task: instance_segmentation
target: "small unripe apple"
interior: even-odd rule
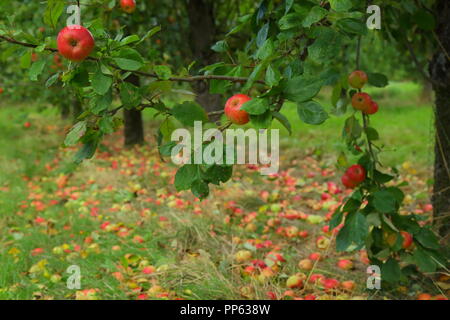
[[[413,236],[409,233],[405,231],[400,231],[402,238],[403,236],[402,248],[405,249],[409,249],[413,243]]]
[[[89,30],[79,25],[72,25],[66,27],[59,32],[57,39],[57,45],[59,53],[67,59],[75,62],[79,62],[84,60],[91,53],[95,46],[95,42],[93,37]]]
[[[298,275],[293,275],[288,278],[286,282],[286,286],[291,289],[295,288],[299,288],[303,287],[303,282],[302,278]]]
[[[356,70],[349,75],[348,81],[349,85],[353,87],[353,88],[360,89],[364,87],[364,86],[368,81],[368,77],[366,73],[362,71],[358,70]]]
[[[237,252],[234,257],[235,259],[238,263],[242,263],[248,261],[252,259],[252,254],[250,251],[246,250],[241,250]]]
[[[313,267],[313,262],[309,259],[304,259],[299,262],[298,266],[300,269],[308,271],[312,269]]]
[[[364,112],[365,114],[372,115],[378,112],[379,108],[378,104],[375,101],[371,101],[371,102],[369,106]]]
[[[352,106],[357,110],[364,111],[368,109],[369,108],[372,101],[371,96],[366,93],[357,93],[353,95],[352,100]]]
[[[366,170],[360,165],[353,165],[347,169],[346,174],[349,178],[349,179],[358,184],[359,184],[365,181],[366,177]]]
[[[120,3],[121,8],[124,12],[128,13],[132,13],[135,11],[136,7],[136,5],[135,0],[121,0]]]
[[[231,97],[226,103],[224,111],[227,117],[232,123],[240,125],[244,125],[250,121],[249,114],[244,110],[240,110],[243,105],[252,99],[248,96],[243,94],[238,94]]]
[[[339,260],[337,264],[338,268],[345,270],[349,270],[353,268],[353,262],[351,260],[345,259],[341,259],[343,260]]]

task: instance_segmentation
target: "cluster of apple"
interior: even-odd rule
[[[359,165],[354,165],[348,168],[344,175],[342,176],[341,180],[344,186],[350,189],[352,189],[356,187],[366,180],[366,171],[363,166]]]
[[[79,62],[87,58],[94,48],[95,44],[95,40],[89,30],[82,26],[78,25],[72,25],[66,27],[59,32],[57,39],[57,45],[59,53],[70,61]],[[120,3],[121,8],[124,12],[129,13],[135,12],[136,4],[135,0],[121,0]]]
[[[379,108],[378,104],[374,101],[372,99],[370,95],[366,93],[362,92],[356,92],[352,97],[352,105],[354,109],[359,110],[368,115],[372,115],[378,112]],[[368,77],[366,73],[360,70],[356,70],[349,75],[348,82],[350,86],[356,89],[361,90],[368,81]]]

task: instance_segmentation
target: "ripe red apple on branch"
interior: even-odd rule
[[[344,186],[350,189],[352,189],[356,187],[366,180],[366,170],[360,165],[354,165],[350,167],[349,167],[343,176],[341,180]]]
[[[120,3],[121,8],[124,12],[128,13],[132,13],[135,11],[136,7],[136,5],[135,0],[121,0]]]
[[[229,99],[226,103],[224,111],[226,116],[232,123],[240,125],[244,125],[250,121],[249,114],[245,110],[241,110],[241,106],[252,99],[248,96],[243,94],[236,94]]]
[[[76,62],[83,61],[93,50],[95,45],[95,41],[92,35],[89,30],[79,25],[72,25],[66,27],[59,32],[57,39],[57,44],[58,50],[60,54],[69,60]]]

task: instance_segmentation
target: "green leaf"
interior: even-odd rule
[[[320,21],[328,14],[328,10],[325,9],[319,6],[314,6],[305,18],[302,23],[302,26],[308,28],[313,24]]]
[[[368,73],[368,80],[369,84],[376,87],[381,87],[379,88],[385,87],[389,84],[389,80],[388,79],[385,75],[378,73]]]
[[[114,122],[112,117],[108,116],[105,116],[101,118],[98,123],[100,131],[105,134],[110,134],[114,132]]]
[[[209,193],[209,187],[207,183],[204,181],[199,179],[197,180],[196,180],[192,183],[191,190],[194,195],[195,196],[200,199],[204,199],[204,198],[208,197]]]
[[[268,85],[272,87],[272,86],[277,86],[281,79],[281,75],[278,69],[272,67],[272,65],[269,65],[266,71],[265,81],[267,84]]]
[[[302,103],[298,104],[297,109],[298,114],[301,120],[307,124],[316,125],[322,124],[324,122],[329,118],[327,113],[320,104],[314,101],[309,101]]]
[[[272,114],[269,109],[266,112],[260,115],[250,115],[250,119],[253,126],[257,129],[264,129],[268,128],[271,124],[273,117],[272,119]]]
[[[120,84],[119,91],[120,98],[122,103],[125,107],[125,108],[130,109],[134,108],[140,105],[142,97],[138,87],[128,82],[124,82]]]
[[[64,1],[56,0],[48,0],[46,10],[44,14],[44,18],[43,19],[45,24],[49,25],[50,27],[55,28],[60,17],[66,5]]]
[[[395,197],[394,197],[392,193],[386,190],[379,190],[381,191],[376,191],[373,195],[373,204],[376,210],[381,213],[388,213],[395,212],[397,209],[397,201]]]
[[[374,170],[374,175],[373,179],[377,182],[384,184],[394,179],[394,177],[390,175],[386,174],[383,173],[377,170]]]
[[[368,139],[372,141],[379,140],[379,135],[377,130],[371,127],[367,127],[366,130],[366,134]]]
[[[103,111],[108,110],[112,103],[113,98],[112,91],[110,88],[105,95],[99,95],[93,98],[90,103],[90,111],[94,114],[98,115],[103,112]]]
[[[426,253],[423,249],[419,248],[418,248],[414,251],[413,255],[413,259],[415,263],[418,267],[420,271],[425,272],[435,272],[437,267],[436,263],[432,258],[431,256]]]
[[[295,27],[299,27],[302,25],[303,15],[302,15],[298,13],[289,13],[281,18],[278,23],[281,30],[287,30]]]
[[[256,57],[261,60],[269,60],[269,58],[273,55],[276,50],[273,42],[271,39],[267,39],[259,49],[256,54]]]
[[[73,126],[67,135],[65,139],[64,144],[67,146],[72,146],[78,143],[82,136],[83,137],[86,132],[87,128],[87,122],[85,121],[80,121]]]
[[[381,279],[390,283],[394,283],[398,282],[401,276],[401,272],[400,267],[398,263],[395,259],[391,257],[381,266]]]
[[[98,68],[96,73],[93,76],[91,81],[93,90],[98,94],[100,95],[104,95],[110,88],[112,84],[113,80],[111,76],[104,75],[101,70],[101,68]]]
[[[60,74],[59,72],[55,74],[48,78],[45,84],[46,87],[48,88],[57,82],[59,78]]]
[[[272,116],[280,122],[288,131],[291,136],[292,134],[292,128],[290,123],[288,119],[282,114],[278,112],[272,112]]]
[[[197,103],[193,102],[184,102],[184,103],[176,105],[171,109],[171,112],[174,117],[184,125],[193,127],[195,121],[199,121],[204,122],[208,121],[208,118],[203,108],[200,107]]]
[[[336,58],[341,49],[342,37],[338,32],[328,27],[318,27],[315,31],[316,38],[313,44],[308,47],[309,58],[313,60],[318,63],[328,63]]]
[[[268,99],[264,99],[257,98],[250,100],[244,104],[241,108],[241,110],[245,110],[246,111],[251,115],[260,115],[265,113],[269,108],[269,103]]]
[[[141,56],[137,51],[131,48],[126,47],[121,49],[120,48],[119,52],[115,53],[113,59],[117,65],[121,68],[125,70],[135,71],[141,68],[144,64],[143,58]]]
[[[323,84],[322,80],[318,79],[312,79],[308,77],[302,76],[298,76],[287,81],[284,89],[285,97],[291,101],[299,103],[304,102],[310,100],[316,96],[319,92]]]
[[[121,45],[127,45],[132,43],[137,42],[141,39],[138,38],[140,37],[136,35],[132,35],[128,36],[122,39],[120,42]]]
[[[266,40],[267,39],[270,23],[266,23],[259,31],[256,38],[256,43],[258,48],[262,46]]]
[[[170,67],[163,65],[158,65],[153,68],[158,77],[163,80],[168,80],[171,78],[172,74]]]
[[[342,12],[349,11],[353,6],[352,0],[329,0],[330,5],[332,9],[338,12]]]
[[[229,47],[226,41],[225,40],[221,40],[214,44],[211,48],[214,51],[220,53],[227,52],[229,48]]]
[[[187,164],[178,169],[178,170],[175,176],[175,180],[174,184],[177,191],[189,190],[191,187],[193,183],[198,177],[198,165]]]
[[[337,209],[333,215],[329,223],[330,230],[332,230],[338,226],[341,222],[343,218],[343,214],[344,214],[342,210]]]
[[[336,26],[341,30],[348,33],[353,34],[360,35],[362,36],[367,35],[368,31],[366,24],[361,21],[361,20],[349,18],[339,20],[336,24]]]
[[[168,143],[159,147],[159,151],[162,156],[171,156],[172,150],[173,148],[177,146],[178,143],[173,141],[172,141]]]
[[[223,165],[213,165],[210,167],[205,171],[203,179],[213,184],[218,185],[221,183],[224,183],[231,179],[233,170],[233,166]]]
[[[346,216],[344,227],[340,231],[336,239],[336,251],[351,251],[359,249],[364,246],[368,233],[368,225],[365,216],[361,212],[357,211],[355,212],[351,212]]]
[[[74,158],[74,162],[78,164],[82,162],[83,160],[87,159],[91,159],[95,154],[97,148],[98,142],[97,140],[86,142],[76,154]]]
[[[420,28],[426,31],[431,31],[435,29],[436,27],[436,22],[435,17],[431,13],[426,11],[422,9],[417,11],[417,12],[414,16],[414,20]]]
[[[419,232],[418,233],[414,235],[414,238],[423,246],[427,248],[432,249],[438,250],[440,247],[437,237],[435,235],[430,229],[426,228],[421,228]]]
[[[42,59],[33,63],[29,71],[29,76],[31,81],[37,81],[39,76],[40,75],[41,75],[44,69],[46,62],[44,59]]]

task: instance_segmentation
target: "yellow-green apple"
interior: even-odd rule
[[[91,53],[94,48],[95,44],[95,40],[89,30],[79,25],[72,25],[66,27],[59,32],[57,39],[57,45],[59,53],[67,59],[75,62],[79,62],[84,60]]]
[[[252,256],[252,254],[250,251],[246,250],[241,250],[237,252],[234,257],[236,261],[236,262],[241,263],[251,260]]]
[[[231,97],[226,103],[224,111],[226,116],[232,123],[240,125],[244,125],[250,121],[249,114],[245,110],[241,110],[241,107],[247,102],[252,99],[248,96],[243,94],[238,94]]]
[[[349,85],[353,87],[353,88],[360,89],[364,87],[364,86],[368,81],[368,77],[366,73],[360,70],[356,70],[349,75],[348,80]]]
[[[303,287],[303,282],[302,278],[298,275],[293,275],[288,278],[286,282],[286,286],[291,289],[295,288],[299,288]]]
[[[319,236],[316,240],[316,244],[317,248],[324,250],[325,249],[330,245],[330,241],[327,237],[323,236]]]

